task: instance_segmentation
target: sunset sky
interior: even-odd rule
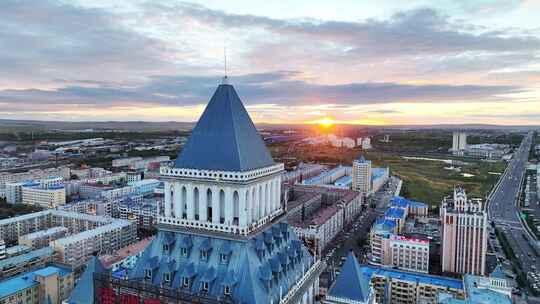
[[[227,48],[228,76],[256,122],[281,123],[300,123],[327,120],[359,124],[437,124],[441,123],[540,124],[540,1],[498,0],[413,0],[405,1],[387,0],[369,1],[351,0],[269,1],[247,0],[172,1],[52,0],[26,1],[4,0],[0,2],[0,119],[71,120],[103,120],[196,121],[223,74],[223,49]]]

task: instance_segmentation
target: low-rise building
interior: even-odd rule
[[[52,185],[44,186],[29,184],[25,184],[22,188],[22,203],[31,205],[35,205],[40,206],[44,208],[55,208],[66,203],[66,193],[64,185]]]
[[[437,304],[482,304],[486,303],[497,304],[509,304],[514,303],[512,299],[512,285],[509,279],[508,280],[499,265],[497,266],[493,272],[487,277],[483,276],[465,275],[463,280],[465,295],[465,299],[457,298],[455,294],[451,294],[444,292],[439,292],[437,299]]]
[[[57,265],[50,265],[45,267],[30,271],[0,282],[0,303],[7,304],[59,304],[68,298],[74,286],[74,276],[72,271],[65,267]]]
[[[370,281],[374,289],[376,303],[437,303],[438,293],[443,292],[453,295],[457,299],[464,299],[464,288],[461,280],[415,272],[404,271],[382,266],[364,265],[359,268],[365,279]]]

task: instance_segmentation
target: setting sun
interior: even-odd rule
[[[335,122],[332,118],[326,117],[319,120],[318,123],[319,124],[323,127],[327,128],[335,124]]]

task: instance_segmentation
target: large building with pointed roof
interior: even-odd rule
[[[95,292],[98,302],[120,296],[134,296],[161,303],[313,303],[318,290],[318,278],[324,267],[324,263],[314,258],[284,220],[286,216],[281,197],[281,176],[284,164],[274,162],[232,85],[222,83],[218,87],[173,166],[160,168],[165,194],[163,213],[158,218],[158,234],[142,255],[125,280],[108,279],[106,274],[99,274]],[[126,294],[118,295],[116,286]]]

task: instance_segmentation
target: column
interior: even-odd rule
[[[175,183],[174,191],[175,195],[174,197],[173,204],[174,213],[176,218],[181,218],[181,195],[182,197],[181,188],[181,184],[179,183]]]
[[[193,185],[188,185],[186,186],[187,194],[187,219],[190,220],[194,220],[194,192],[193,194],[194,189]]]
[[[164,208],[164,216],[166,217],[170,217],[171,207],[170,209],[171,203],[171,190],[172,186],[171,183],[167,182],[165,182],[165,186],[164,187],[165,191]]]
[[[202,222],[207,222],[207,202],[208,188],[201,188],[203,189],[199,189],[199,193],[200,197],[199,202],[199,220]]]
[[[232,225],[233,221],[234,213],[234,211],[233,190],[229,187],[228,186],[225,190],[225,209],[224,213],[225,217],[224,223],[227,225]]]
[[[212,223],[217,224],[219,224],[220,218],[220,208],[219,204],[220,194],[220,190],[218,187],[214,186],[212,188]]]
[[[276,210],[280,208],[280,195],[281,197],[280,188],[280,183],[279,179],[276,179],[274,182],[275,187],[274,188],[274,210]]]
[[[243,228],[247,225],[248,219],[248,212],[246,199],[246,195],[247,189],[241,189],[238,191],[239,195],[239,226]]]
[[[260,217],[259,212],[259,195],[258,191],[259,189],[258,185],[255,185],[252,190],[252,197],[253,201],[252,203],[252,207],[254,211],[253,214],[252,222],[256,222],[258,221]]]

